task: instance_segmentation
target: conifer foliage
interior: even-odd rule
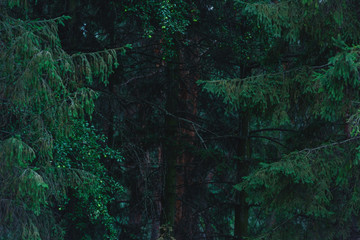
[[[355,239],[359,236],[358,220],[358,174],[357,151],[358,140],[357,103],[359,99],[358,71],[359,67],[358,48],[358,31],[353,31],[352,26],[343,21],[351,18],[353,26],[360,23],[352,17],[359,14],[353,7],[358,3],[350,1],[311,1],[300,1],[253,2],[247,3],[239,1],[245,12],[256,17],[257,23],[263,28],[271,50],[279,37],[285,46],[280,54],[279,63],[273,68],[265,61],[260,60],[259,67],[249,76],[239,79],[200,81],[206,90],[224,98],[225,103],[230,104],[233,111],[245,109],[254,115],[252,119],[263,122],[259,125],[270,127],[279,131],[284,127],[300,134],[289,134],[283,133],[276,139],[286,143],[285,148],[277,147],[279,160],[270,160],[267,154],[256,161],[257,153],[253,151],[253,170],[247,175],[243,175],[242,182],[234,187],[248,194],[247,202],[257,217],[253,219],[249,218],[251,236],[255,239]],[[301,143],[305,129],[313,124],[322,124],[326,132],[308,142]],[[280,105],[282,113],[278,119],[273,117]],[[298,143],[293,146],[292,137]],[[253,132],[258,131],[253,123]],[[266,113],[261,119],[261,112]],[[306,52],[310,48],[314,52]],[[274,53],[270,50],[268,54]]]
[[[106,170],[99,160],[105,157],[121,160],[121,155],[101,145],[103,141],[86,122],[93,112],[96,93],[86,86],[96,79],[106,83],[107,77],[117,63],[117,53],[113,50],[84,54],[69,55],[62,49],[58,34],[58,24],[63,25],[69,18],[64,16],[53,19],[31,20],[15,19],[8,14],[6,6],[1,6],[0,19],[0,94],[1,101],[0,114],[0,186],[0,239],[62,239],[67,234],[66,229],[71,221],[63,223],[61,218],[68,217],[67,209],[74,198],[79,199],[78,204],[82,208],[77,210],[77,215],[71,218],[80,230],[87,226],[81,226],[80,218],[87,218],[90,225],[100,223],[105,226],[103,237],[115,238],[117,232],[112,226],[113,221],[107,210],[107,205],[110,200],[106,192],[116,188],[121,190],[121,186],[113,185],[109,188],[110,177],[106,175]],[[81,206],[86,203],[87,207]]]
[[[360,4],[358,0],[156,0],[90,1],[80,0],[56,1],[0,0],[0,239],[44,240],[109,239],[159,240],[164,239],[188,240],[201,239],[274,239],[352,240],[360,238],[360,168],[360,113],[359,109],[360,97],[359,71],[360,65]]]

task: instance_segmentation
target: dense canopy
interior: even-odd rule
[[[235,239],[354,240],[360,237],[360,2],[356,0],[156,0],[90,1],[0,0],[0,240],[83,240],[117,239],[156,240]]]

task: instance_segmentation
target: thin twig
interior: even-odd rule
[[[192,124],[196,134],[199,138],[202,144],[204,145],[205,149],[207,149],[206,143],[205,142],[201,136],[198,132],[196,127],[193,122]]]

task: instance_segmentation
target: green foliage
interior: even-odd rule
[[[288,1],[250,1],[252,2],[237,1],[239,5],[244,6],[244,13],[256,16],[259,26],[263,26],[266,32],[276,37],[280,37],[292,43],[298,44],[298,41],[309,41],[322,47],[328,47],[331,42],[331,37],[335,36],[339,33],[344,36],[346,40],[358,41],[360,34],[355,30],[359,23],[356,19],[356,14],[354,6],[355,2],[331,0],[327,1],[302,1],[290,0]]]
[[[224,102],[233,105],[235,110],[240,109],[255,108],[259,109],[259,112],[265,111],[269,105],[274,104],[280,104],[280,98],[282,97],[281,92],[274,92],[273,89],[282,89],[282,84],[281,79],[279,81],[275,81],[279,79],[273,79],[269,76],[260,75],[260,76],[249,77],[244,79],[220,80],[204,81],[199,81],[199,84],[205,83],[204,88],[208,91],[214,93],[215,95],[224,97]]]
[[[114,225],[114,218],[109,214],[108,205],[113,199],[111,196],[123,194],[124,190],[122,186],[107,174],[107,170],[101,162],[102,159],[113,159],[118,162],[122,162],[122,156],[117,152],[111,149],[105,145],[105,137],[95,133],[95,128],[84,122],[78,121],[74,123],[75,129],[71,137],[58,140],[55,144],[55,149],[53,167],[49,174],[55,173],[57,177],[52,183],[53,191],[58,202],[57,204],[59,211],[65,211],[65,218],[68,218],[67,225],[73,225],[78,229],[84,232],[89,232],[91,224],[95,226],[100,224],[106,227],[106,236],[110,239],[115,239],[117,235],[117,231]],[[77,199],[75,206],[70,207],[69,201],[73,201],[71,198]],[[67,192],[71,187],[72,196],[68,196]],[[64,192],[59,194],[59,187]],[[60,176],[62,180],[58,183]]]
[[[187,29],[192,21],[197,21],[196,7],[194,5],[181,0],[172,1],[168,0],[157,1],[147,0],[138,3],[131,1],[129,6],[124,6],[124,11],[135,13],[141,19],[143,26],[143,32],[144,38],[151,39],[155,35],[160,34],[162,55],[162,60],[167,61],[171,61],[177,54],[174,49],[176,44],[178,43],[182,35],[185,35]]]
[[[278,219],[284,220],[284,229],[272,235],[272,229],[263,229],[262,232],[267,234],[267,239],[277,239],[279,233],[285,234],[287,228],[298,229],[294,240],[304,235],[313,236],[309,239],[318,239],[317,237],[321,236],[325,239],[335,236],[340,238],[348,236],[352,219],[360,210],[356,203],[360,200],[358,196],[359,187],[356,182],[359,177],[358,172],[358,164],[354,165],[352,153],[348,154],[344,148],[337,144],[329,144],[318,148],[305,150],[288,154],[279,161],[271,163],[262,163],[260,168],[247,177],[243,177],[245,181],[235,186],[238,190],[246,190],[249,194],[248,200],[250,204],[259,205],[266,212],[275,214]],[[295,227],[301,222],[306,225],[301,228]],[[338,225],[340,229],[333,227]],[[312,224],[311,228],[308,224]]]
[[[334,56],[330,58],[328,63],[329,67],[324,70],[316,72],[314,76],[318,87],[318,93],[322,95],[322,101],[318,103],[318,115],[328,120],[334,120],[344,116],[344,114],[351,114],[354,110],[352,101],[359,98],[359,68],[360,64],[359,51],[359,46],[348,47],[344,41],[339,38],[337,39],[333,39],[336,46],[340,48],[340,51]]]
[[[291,6],[296,1],[282,1],[276,4],[273,4],[266,2],[245,3],[241,2],[240,3],[245,5],[244,11],[247,13],[257,15],[258,25],[263,24],[268,32],[274,35],[274,37],[280,37],[286,35],[286,38],[294,42],[297,40],[302,27],[300,23],[302,18],[299,18],[299,9],[297,10]]]
[[[12,0],[7,2],[13,9],[10,13],[0,0],[0,215],[0,239],[142,239],[149,238],[172,239],[179,231],[183,222],[195,223],[187,231],[199,238],[213,236],[218,239],[234,230],[233,206],[239,204],[231,183],[244,179],[235,188],[247,193],[249,212],[249,239],[349,239],[358,223],[360,202],[359,173],[360,148],[357,143],[359,131],[359,42],[360,38],[359,1],[351,0],[201,1],[168,0],[156,1],[71,1],[65,5],[55,2]],[[155,236],[161,208],[159,202],[164,180],[161,161],[166,161],[166,142],[181,143],[184,136],[186,144],[177,144],[175,152],[191,156],[183,171],[178,166],[174,174],[183,173],[184,190],[182,223],[174,226],[162,225],[162,234]],[[102,125],[112,139],[108,140],[92,126],[95,101],[99,94],[88,86],[103,90],[106,96],[98,101],[100,117],[109,121]],[[176,118],[175,131],[162,139],[165,119],[170,116]],[[129,162],[122,164],[122,154],[106,146],[106,141],[125,147]],[[134,43],[123,48],[86,53],[76,53],[81,49],[90,50],[118,46],[128,41]],[[191,81],[200,77],[210,81],[199,81],[205,90],[216,97],[198,93]],[[71,15],[45,20],[30,20],[42,16],[54,16],[63,11]],[[132,46],[131,56],[117,61],[118,52],[123,53]],[[244,114],[249,115],[249,132],[242,127]],[[170,85],[179,88],[179,94],[166,94]],[[121,176],[130,187],[127,193],[119,182]],[[173,108],[167,110],[166,101],[175,103]],[[246,159],[241,151],[246,138]],[[61,31],[62,43],[58,35],[58,27],[66,25]],[[107,78],[121,64],[114,77]],[[192,205],[187,213],[186,204]],[[61,43],[70,53],[64,52]]]
[[[359,32],[352,29],[351,24],[343,19],[352,19],[353,25],[358,25],[359,21],[352,17],[356,14],[351,6],[357,2],[349,1],[293,1],[237,1],[239,7],[243,7],[243,15],[256,17],[258,27],[265,30],[256,37],[268,39],[269,44],[258,48],[268,55],[265,59],[253,58],[258,64],[239,79],[199,81],[205,90],[221,98],[235,112],[249,112],[258,123],[251,123],[250,128],[260,127],[274,130],[284,125],[300,133],[293,135],[282,132],[275,134],[273,132],[263,133],[262,137],[281,144],[288,136],[293,139],[280,147],[273,147],[270,152],[261,141],[252,140],[251,171],[235,188],[248,194],[247,200],[250,207],[249,230],[253,239],[298,239],[347,239],[356,232],[352,227],[359,214],[358,201],[358,146],[353,143],[357,140],[359,117],[358,112],[359,72],[358,42]],[[321,122],[326,132],[318,135],[304,136],[300,131],[318,121]],[[348,122],[350,126],[345,125],[345,131],[336,125],[340,123]],[[249,62],[241,61],[246,67],[251,68]],[[348,134],[348,127],[353,133],[352,139]],[[309,145],[319,146],[309,150]],[[339,142],[345,135],[348,139]]]
[[[228,105],[229,111],[250,111],[256,115],[270,117],[274,123],[281,124],[289,123],[290,120],[288,115],[291,104],[299,102],[299,97],[302,96],[304,100],[308,98],[312,99],[314,93],[318,93],[316,89],[313,85],[312,79],[308,77],[314,71],[310,68],[304,67],[288,71],[273,73],[256,75],[240,79],[198,81],[198,84],[202,84],[203,89],[213,94],[222,98],[224,102]]]
[[[100,162],[104,157],[121,160],[121,156],[105,146],[103,137],[96,135],[93,129],[84,124],[84,116],[91,116],[94,108],[94,100],[97,94],[86,86],[95,79],[107,84],[107,78],[117,64],[117,54],[113,49],[94,53],[69,55],[62,49],[58,35],[58,24],[63,24],[69,17],[60,17],[55,19],[27,21],[12,18],[2,11],[0,17],[0,64],[2,71],[0,72],[1,126],[6,126],[6,131],[1,131],[0,148],[0,184],[2,185],[0,193],[0,214],[3,218],[0,222],[0,238],[11,239],[62,239],[65,233],[62,225],[57,218],[60,207],[77,198],[82,205],[81,214],[86,215],[92,222],[105,226],[104,234],[110,239],[115,239],[116,231],[113,226],[113,220],[108,211],[107,206],[110,201],[109,192],[121,192],[123,188],[107,175],[107,170]]]

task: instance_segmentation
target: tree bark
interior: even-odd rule
[[[248,175],[249,171],[250,145],[248,134],[249,132],[250,114],[247,112],[241,112],[239,122],[240,138],[238,148],[237,150],[239,159],[234,160],[237,162],[235,163],[237,174],[236,181],[241,182],[243,176]],[[248,227],[249,207],[246,201],[246,193],[243,191],[236,191],[235,215],[234,234],[235,239],[241,240],[248,235]]]
[[[165,175],[164,192],[162,196],[162,202],[161,225],[166,225],[171,228],[173,228],[175,219],[176,193],[176,163],[178,155],[178,139],[177,132],[178,120],[174,116],[177,107],[178,85],[179,72],[177,66],[173,63],[169,63],[168,67],[168,84],[166,105],[165,108],[168,113],[165,117],[164,135],[163,148],[163,158],[165,166]]]
[[[193,166],[194,157],[192,153],[188,150],[190,146],[195,144],[195,131],[194,126],[187,122],[179,121],[177,117],[193,120],[197,112],[197,87],[196,82],[199,77],[195,67],[194,73],[188,65],[189,62],[198,64],[199,60],[197,54],[191,56],[185,55],[187,50],[180,46],[176,46],[177,50],[176,59],[168,64],[168,76],[169,82],[167,95],[166,110],[168,113],[165,119],[165,141],[163,145],[164,160],[166,164],[165,183],[162,205],[163,209],[162,213],[162,224],[166,223],[173,228],[175,236],[177,240],[187,240],[192,239],[192,229],[197,227],[197,221],[194,217],[192,207],[185,203],[191,199],[191,186],[193,182]],[[177,36],[180,42],[183,36]]]
[[[197,173],[194,166],[197,164],[193,153],[188,149],[192,146],[196,145],[196,131],[193,125],[187,122],[180,122],[178,131],[181,138],[182,154],[178,157],[177,164],[177,196],[175,226],[175,238],[178,240],[189,240],[194,238],[194,234],[198,231],[198,215],[194,215],[194,206],[190,206],[190,203],[194,203],[194,193],[198,194],[200,193],[194,189],[199,187],[197,187],[194,179]],[[198,69],[199,62],[197,49],[194,49],[192,54],[180,56],[181,62],[187,62],[196,67],[190,68],[187,64],[180,65],[180,76],[181,76],[179,88],[179,110],[184,114],[180,117],[194,121],[197,114],[197,87],[196,82],[199,78]],[[197,39],[195,36],[195,40],[197,43]]]

